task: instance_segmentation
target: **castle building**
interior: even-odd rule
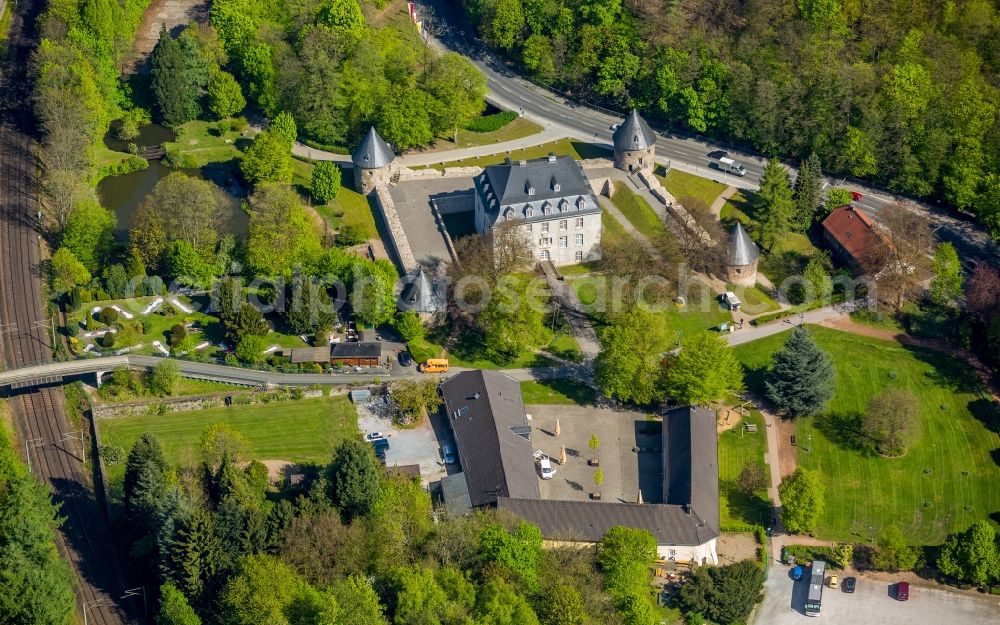
[[[653,170],[654,163],[656,135],[645,121],[634,108],[621,124],[617,127],[612,136],[614,152],[614,166],[630,173],[642,170]]]
[[[757,246],[751,239],[738,220],[730,232],[727,248],[726,265],[727,281],[740,286],[752,286],[756,284],[757,267],[759,255],[759,250]]]
[[[478,234],[487,233],[502,222],[515,222],[527,239],[534,258],[538,261],[550,261],[557,266],[596,260],[600,258],[601,223],[601,209],[580,164],[571,157],[550,155],[546,158],[528,161],[524,160],[486,167],[482,174],[475,177],[475,227]]]
[[[355,188],[360,193],[366,195],[375,189],[378,184],[388,184],[394,172],[394,164],[395,154],[372,126],[351,156],[354,167],[354,176]]]

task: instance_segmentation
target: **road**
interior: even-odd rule
[[[35,127],[30,108],[30,81],[27,75],[37,16],[44,2],[23,0],[14,6],[0,91],[0,254],[0,339],[3,345],[3,358],[7,366],[14,367],[51,360],[50,332],[41,287],[41,258],[35,215],[38,209],[36,176],[39,165],[35,157],[32,133]],[[37,388],[10,399],[18,431],[29,452],[33,472],[48,485],[65,521],[57,535],[58,548],[77,572],[76,592],[79,609],[86,610],[87,622],[99,625],[118,625],[134,621],[114,602],[125,590],[115,564],[120,561],[80,460],[80,439],[65,440],[76,434],[66,417],[60,388]]]
[[[611,147],[611,125],[620,121],[622,117],[570,102],[560,95],[521,78],[485,50],[485,46],[474,36],[474,31],[459,3],[452,0],[417,0],[418,11],[431,7],[443,30],[438,36],[438,44],[467,56],[486,75],[490,101],[510,110],[522,110],[525,117],[548,128],[560,128],[570,137]],[[656,146],[656,162],[669,163],[674,168],[714,179],[728,185],[751,189],[758,188],[766,161],[759,156],[679,134],[661,131]],[[984,230],[971,218],[925,203],[916,203],[929,216],[939,238],[953,243],[963,257],[981,260],[996,258],[999,249]],[[830,179],[825,183],[832,186],[847,186],[862,193],[865,197],[857,205],[876,218],[885,207],[900,198],[886,191],[858,183]],[[747,168],[747,175],[742,178],[724,174],[709,167],[708,153],[723,149]],[[788,166],[793,178],[796,174],[795,167]]]

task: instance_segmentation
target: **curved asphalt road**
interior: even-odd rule
[[[611,146],[611,125],[622,120],[621,114],[613,114],[570,102],[558,94],[525,80],[490,54],[478,39],[461,6],[456,0],[417,0],[418,14],[430,7],[442,31],[437,37],[439,44],[469,57],[486,77],[491,102],[512,110],[521,109],[526,117],[544,126],[562,129],[567,135],[580,140]],[[657,162],[669,162],[674,168],[710,178],[731,186],[753,189],[758,188],[766,161],[760,157],[660,129],[657,145]],[[917,207],[928,214],[939,239],[953,243],[963,258],[984,260],[997,259],[998,247],[985,231],[971,218],[925,203],[915,203]],[[883,190],[840,179],[828,179],[829,186],[846,186],[863,194],[864,199],[856,204],[876,219],[885,206],[901,198]],[[725,174],[709,168],[710,158],[708,153],[724,149],[735,159],[743,163],[749,173],[742,178]],[[796,175],[794,167],[789,166],[792,177]]]

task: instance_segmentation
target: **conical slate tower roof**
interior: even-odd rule
[[[743,227],[741,223],[737,222],[731,231],[727,251],[727,264],[731,266],[742,266],[749,265],[755,262],[759,256],[759,250],[757,246],[751,239]]]
[[[352,161],[355,166],[365,169],[375,169],[387,166],[393,161],[395,156],[392,150],[372,126],[369,131],[361,142],[352,154]]]
[[[638,113],[634,108],[612,135],[614,147],[618,150],[630,151],[635,150],[644,150],[655,144],[656,136],[645,120]]]
[[[442,309],[445,303],[439,289],[435,288],[434,284],[422,267],[419,267],[412,281],[404,290],[403,296],[404,308],[420,313],[431,313]]]

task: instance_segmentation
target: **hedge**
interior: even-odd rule
[[[469,131],[483,133],[497,131],[510,123],[519,117],[518,113],[514,111],[502,111],[495,114],[478,117],[472,120],[465,128]]]
[[[301,137],[297,139],[298,142],[314,149],[330,152],[336,154],[347,155],[351,154],[349,150],[341,146],[337,146],[323,143],[306,138]],[[309,162],[309,159],[300,159],[308,162]]]
[[[753,533],[759,546],[757,553],[759,563],[766,571],[768,556],[767,552],[768,536],[766,529],[761,524],[753,524],[741,522],[724,524],[720,528],[720,532],[725,533]]]
[[[95,174],[93,182],[96,183],[109,176],[118,176],[143,170],[148,167],[148,161],[137,155],[131,155],[126,158],[118,162],[105,164],[98,167]]]
[[[794,556],[798,562],[809,561],[820,559],[824,560],[832,568],[843,569],[846,563],[839,562],[837,558],[834,554],[833,548],[824,546],[790,545],[785,545],[783,554],[786,560],[788,556]]]

